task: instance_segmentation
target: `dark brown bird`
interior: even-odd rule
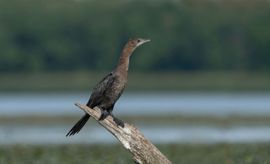
[[[103,120],[104,119],[110,114],[113,118],[115,123],[119,126],[124,127],[124,122],[117,118],[112,114],[113,109],[116,102],[118,100],[122,93],[126,85],[127,81],[128,74],[129,62],[130,57],[135,49],[139,46],[145,43],[151,41],[148,39],[137,38],[135,39],[131,39],[127,42],[122,51],[122,53],[120,57],[119,62],[115,69],[101,80],[95,87],[93,91],[87,104],[87,106],[93,109],[93,108],[97,106],[101,109],[102,113],[99,119],[99,120]],[[90,115],[86,113],[85,114],[72,128],[67,134],[66,136],[70,136],[75,134],[79,132],[88,120],[90,117]]]

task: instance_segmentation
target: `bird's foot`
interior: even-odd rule
[[[115,117],[113,117],[113,121],[118,125],[116,126],[119,126],[123,128],[124,128],[124,122],[121,120]]]
[[[108,111],[104,110],[101,110],[102,114],[101,112],[101,117],[100,115],[99,121],[103,120],[109,115]]]

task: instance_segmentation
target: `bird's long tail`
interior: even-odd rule
[[[66,135],[66,137],[71,136],[79,132],[86,123],[90,117],[90,116],[89,114],[85,114],[71,129]]]

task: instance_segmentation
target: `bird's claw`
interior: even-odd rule
[[[103,120],[110,114],[105,110],[103,111],[102,109],[102,112],[100,116],[99,121]]]
[[[113,119],[114,121],[117,125],[118,126],[122,127],[123,129],[124,127],[124,122],[123,121],[119,119],[114,117]]]

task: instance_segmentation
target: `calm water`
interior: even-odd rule
[[[125,115],[161,115],[165,114],[192,115],[215,115],[222,116],[238,114],[239,115],[270,115],[270,93],[204,93],[198,92],[180,93],[162,93],[158,92],[156,93],[128,93],[123,95],[115,106],[115,113]],[[73,105],[74,102],[85,103],[88,99],[90,93],[76,92],[71,92],[67,93],[10,93],[0,94],[0,116],[29,115],[66,115],[81,114],[79,110]]]
[[[118,115],[203,115],[222,116],[235,115],[251,116],[255,115],[260,116],[270,115],[270,93],[203,93],[199,92],[179,93],[170,93],[130,93],[124,94],[115,107],[115,112]],[[140,130],[144,133],[147,138],[156,143],[239,143],[262,142],[270,142],[270,126],[266,125],[237,125],[231,126],[201,125],[173,125],[138,125]],[[48,125],[37,124],[33,125],[23,124],[0,124],[0,144],[55,144],[78,143],[116,143],[116,139],[111,136],[108,132],[96,124],[92,120],[79,134],[73,137],[67,138],[65,136],[71,126],[62,124]],[[72,104],[76,102],[86,103],[89,95],[88,93],[69,92],[71,93],[4,93],[0,94],[0,116],[38,115],[58,116],[67,115],[80,115],[83,113]]]
[[[270,126],[236,126],[223,128],[219,127],[211,126],[194,126],[190,125],[176,126],[165,126],[159,125],[157,126],[139,126],[139,128],[144,135],[154,143],[166,143],[206,143],[210,144],[215,143],[263,143],[270,142]],[[117,140],[103,128],[96,126],[92,124],[88,124],[79,134],[71,137],[65,137],[65,133],[66,134],[71,126],[63,125],[45,126],[39,125],[10,125],[6,126],[0,125],[0,144],[58,144],[79,143],[100,144],[117,143]]]

